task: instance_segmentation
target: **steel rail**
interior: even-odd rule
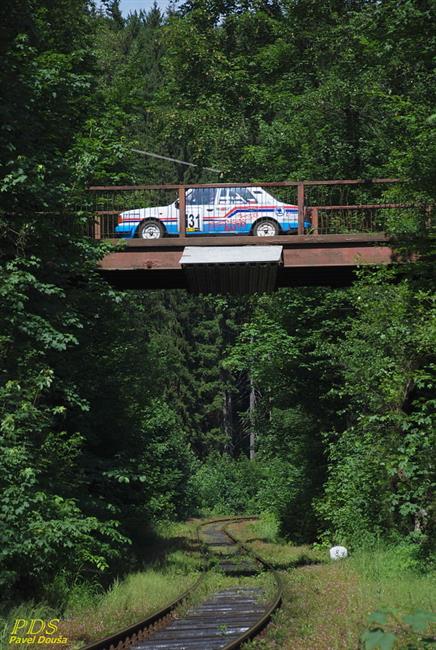
[[[172,612],[190,596],[200,585],[204,581],[206,574],[204,565],[202,575],[186,590],[174,600],[162,607],[143,619],[119,631],[100,640],[82,647],[80,650],[108,650],[112,648],[128,647],[138,640],[137,635],[142,633],[156,623],[163,620],[166,616]],[[206,524],[201,523],[197,528],[197,541],[201,544],[199,533],[201,526]]]
[[[274,599],[262,617],[237,639],[236,639],[221,649],[224,650],[234,650],[239,647],[245,642],[256,636],[270,621],[273,614],[281,605],[283,597],[283,582],[281,577],[271,564],[266,561],[245,544],[239,540],[228,531],[227,525],[223,531],[250,556],[251,556],[268,569],[272,574],[275,580],[277,589]],[[250,520],[255,518],[246,518]]]
[[[218,523],[228,523],[222,530],[234,544],[243,549],[245,553],[267,568],[273,575],[277,588],[273,600],[261,617],[246,631],[223,647],[222,650],[234,650],[242,645],[241,644],[257,635],[269,622],[273,613],[281,605],[283,594],[283,585],[280,575],[272,566],[229,532],[227,526],[237,522],[258,519],[254,516],[244,516],[240,517],[227,517],[217,518],[203,522],[196,527],[197,539],[203,550],[207,549],[208,543],[200,538],[200,530],[206,526]],[[205,559],[202,575],[196,580],[194,584],[174,600],[145,618],[105,638],[82,647],[81,650],[118,650],[132,646],[141,641],[142,634],[146,632],[152,625],[162,621],[190,596],[194,593],[203,582],[207,574],[207,560]]]
[[[237,545],[245,551],[249,555],[270,571],[274,578],[277,589],[274,598],[262,616],[244,633],[221,648],[221,650],[235,650],[240,647],[243,643],[255,637],[269,623],[274,612],[280,607],[283,597],[283,582],[279,573],[275,570],[273,566],[256,553],[249,547],[229,532],[228,527],[232,523],[243,521],[256,520],[257,516],[242,516],[240,517],[222,518],[211,520],[201,526],[216,523],[229,521],[228,525],[223,528],[223,532]]]
[[[145,618],[128,627],[123,629],[116,633],[98,641],[82,647],[80,650],[104,650],[114,648],[124,647],[131,645],[138,639],[137,635],[143,632],[156,623],[164,619],[169,614],[197,589],[200,584],[204,579],[204,573],[193,585],[174,600]]]

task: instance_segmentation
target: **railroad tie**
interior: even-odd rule
[[[259,619],[266,609],[258,600],[264,594],[260,588],[239,588],[220,591],[203,603],[189,610],[184,618],[175,620],[166,627],[158,631],[150,638],[134,645],[135,650],[213,650],[225,647],[229,642],[243,634]]]

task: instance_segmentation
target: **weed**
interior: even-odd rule
[[[276,614],[263,639],[254,640],[247,647],[258,650],[265,650],[279,647],[283,650],[348,650],[359,647],[365,630],[376,632],[374,625],[368,629],[368,615],[376,610],[395,611],[398,619],[406,623],[397,629],[387,624],[383,628],[386,638],[392,640],[390,634],[397,634],[395,648],[421,649],[427,647],[422,640],[416,646],[416,635],[413,631],[412,626],[416,612],[430,612],[434,607],[436,587],[433,574],[424,575],[416,562],[413,549],[409,545],[385,546],[379,543],[354,552],[349,559],[337,562],[329,561],[327,549],[273,543],[252,538],[248,543],[273,564],[284,569],[282,573],[285,585],[282,609]],[[242,522],[231,527],[235,535],[249,540],[253,531],[252,527]],[[369,642],[377,640],[374,635],[368,638]]]

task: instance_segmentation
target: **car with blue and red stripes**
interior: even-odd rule
[[[261,187],[208,187],[188,189],[186,193],[186,235],[212,235],[241,234],[268,237],[288,233],[296,233],[298,226],[298,206],[279,201]],[[138,237],[145,239],[154,239],[179,234],[179,202],[177,200],[167,206],[142,208],[124,211],[119,214],[116,232],[118,236],[127,238]],[[309,228],[311,223],[305,220],[304,227]]]

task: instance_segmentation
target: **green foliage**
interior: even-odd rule
[[[211,455],[197,470],[191,479],[192,490],[197,496],[199,509],[206,514],[235,514],[239,515],[246,514],[255,514],[257,505],[255,499],[257,491],[257,484],[261,474],[261,468],[244,457],[234,460],[227,455]]]
[[[143,451],[138,450],[138,455],[135,459],[140,480],[143,484],[144,494],[147,494],[147,510],[150,516],[155,519],[170,519],[176,516],[185,515],[189,512],[191,506],[189,493],[187,491],[187,482],[192,470],[194,459],[192,451],[183,429],[183,425],[175,412],[162,402],[156,401],[151,403],[149,407],[150,411],[143,419],[141,430],[143,438]]]
[[[350,298],[356,313],[341,346],[331,351],[342,368],[344,382],[337,392],[346,402],[347,427],[340,433],[334,432],[325,437],[329,444],[330,468],[324,499],[319,505],[319,510],[327,521],[331,522],[339,538],[344,541],[357,540],[362,536],[399,532],[418,542],[425,542],[429,533],[431,477],[431,448],[434,443],[434,421],[430,412],[434,377],[431,358],[434,342],[431,293],[422,290],[417,291],[406,281],[388,285],[390,273],[379,271],[374,274],[363,274],[350,291]]]
[[[270,3],[190,0],[164,17],[157,7],[123,18],[117,2],[105,2],[102,11],[86,0],[5,0],[2,5],[0,82],[8,94],[1,107],[0,181],[0,513],[4,540],[0,553],[0,583],[28,596],[57,579],[64,584],[135,562],[139,537],[147,524],[191,513],[196,506],[208,512],[269,512],[287,536],[312,541],[319,535],[358,546],[382,537],[417,545],[416,563],[427,553],[431,538],[431,450],[434,432],[434,304],[428,246],[412,237],[421,231],[422,216],[416,209],[388,218],[391,233],[411,236],[398,252],[420,251],[420,261],[396,271],[362,271],[351,290],[299,288],[252,298],[194,298],[178,292],[118,294],[100,281],[94,267],[106,249],[81,236],[88,201],[82,189],[91,183],[211,180],[200,166],[216,164],[226,179],[265,180],[311,177],[363,177],[400,175],[410,179],[407,196],[422,204],[434,197],[434,107],[430,2],[316,2],[305,0]],[[197,162],[189,171],[132,153],[135,147]],[[250,435],[255,438],[256,461],[247,461]],[[394,201],[407,200],[392,189],[385,196]]]
[[[401,640],[408,641],[407,647],[412,650],[419,648],[430,648],[433,643],[432,637],[426,637],[425,634],[431,624],[436,622],[436,617],[434,614],[420,610],[404,616],[400,616],[393,610],[387,611],[376,611],[367,618],[370,626],[361,636],[362,647],[366,650],[391,650],[396,644],[396,642]]]
[[[308,498],[306,492],[311,491],[304,479],[303,468],[284,458],[273,458],[251,461],[244,456],[234,459],[226,455],[211,455],[198,468],[191,478],[191,491],[196,496],[198,508],[205,514],[235,514],[239,515],[265,513],[266,517],[271,517],[275,526],[295,533],[295,537],[299,537],[310,520],[310,514],[304,518],[301,514],[302,503]],[[298,529],[293,526],[292,519],[296,512],[299,516]]]

